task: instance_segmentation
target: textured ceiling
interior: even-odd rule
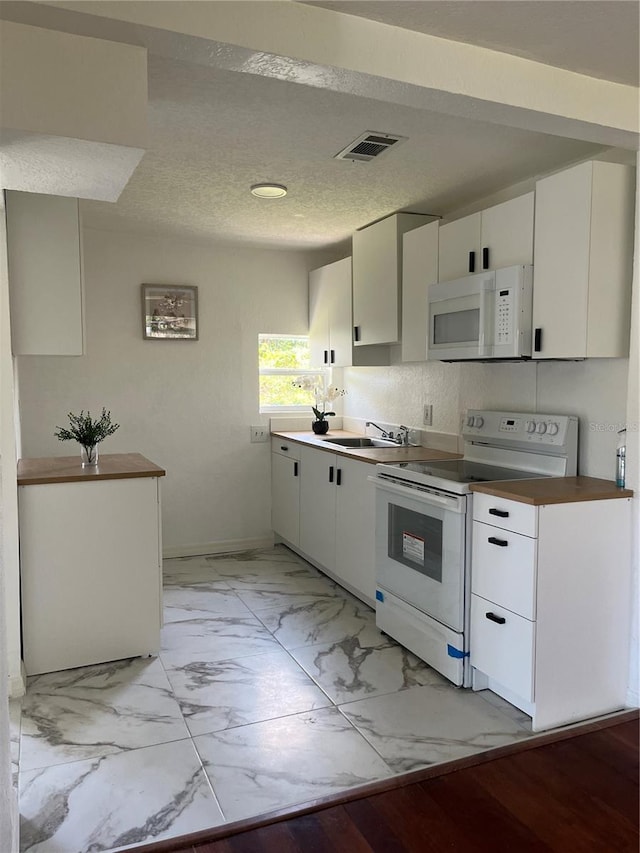
[[[639,38],[640,8],[639,0],[441,0],[316,0],[308,0],[307,5],[313,5],[452,40],[468,43],[511,54],[590,76],[638,86],[640,74]]]
[[[590,143],[404,105],[297,82],[216,67],[194,52],[209,49],[205,39],[179,42],[180,51],[171,55],[165,40],[154,42],[145,30],[88,15],[102,4],[98,1],[80,5],[80,12],[32,3],[2,3],[0,14],[26,23],[146,45],[149,51],[149,148],[117,203],[82,202],[84,221],[88,226],[180,237],[185,240],[294,248],[319,248],[341,243],[360,227],[400,209],[444,215],[513,184],[599,152],[602,148]],[[618,81],[629,76],[628,45],[635,45],[637,66],[637,32],[628,8],[638,3],[552,1],[532,3],[528,0],[406,3],[401,0],[324,4],[346,8],[351,13],[461,41],[469,41]],[[409,137],[399,148],[368,164],[333,160],[334,155],[365,131],[391,132]],[[249,194],[249,185],[267,180],[287,184],[290,193],[282,200],[259,201]],[[598,9],[593,16],[576,6]],[[215,48],[218,61],[226,51]]]

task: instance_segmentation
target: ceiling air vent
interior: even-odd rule
[[[407,139],[406,137],[371,131],[367,131],[350,144],[336,155],[335,159],[359,161],[367,162],[380,156],[393,147]]]

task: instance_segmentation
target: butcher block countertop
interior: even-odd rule
[[[121,479],[165,476],[166,471],[138,453],[116,454],[99,454],[98,465],[82,468],[79,451],[76,456],[58,457],[29,458],[18,460],[17,478],[19,486],[76,482],[112,479]]]
[[[512,500],[532,505],[542,505],[633,497],[632,490],[617,487],[613,481],[582,476],[564,477],[480,483],[470,484],[471,491],[490,495],[508,500]]]
[[[305,445],[316,447],[334,453],[374,464],[403,462],[444,460],[461,458],[461,454],[449,452],[421,446],[373,447],[365,448],[352,448],[324,442],[325,438],[365,438],[363,435],[338,429],[333,429],[323,436],[319,436],[311,431],[276,431],[272,433],[272,437],[278,437]]]

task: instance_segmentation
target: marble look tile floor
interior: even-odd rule
[[[284,546],[238,554],[165,560],[164,623],[160,658],[125,660],[30,678],[21,706],[12,702],[12,760],[19,779],[22,853],[95,853],[167,838],[256,815],[531,736],[529,719],[494,695],[458,689],[376,628],[374,612]]]

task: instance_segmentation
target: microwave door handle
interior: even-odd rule
[[[478,341],[478,357],[487,357],[493,354],[493,311],[495,303],[494,295],[495,291],[495,284],[494,280],[487,280],[482,282],[480,294],[479,340]]]

